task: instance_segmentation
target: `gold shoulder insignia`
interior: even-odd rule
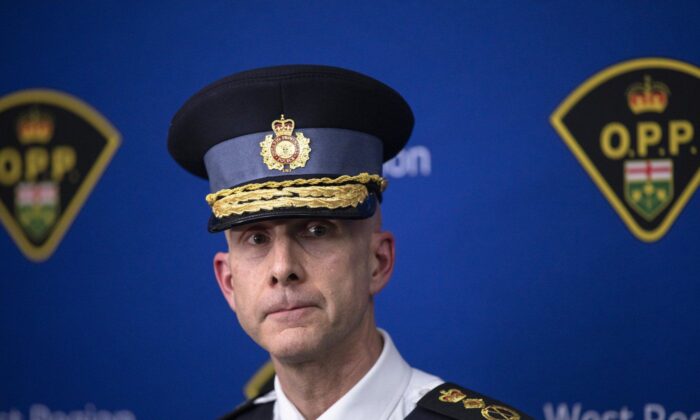
[[[466,420],[533,420],[531,417],[499,401],[451,383],[444,383],[430,391],[417,403],[417,407],[406,419],[422,419],[421,414],[427,410],[433,414],[437,413],[448,418]]]

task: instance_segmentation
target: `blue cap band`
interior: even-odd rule
[[[310,154],[305,166],[286,172],[268,168],[262,157],[260,144],[272,131],[249,134],[223,141],[209,149],[204,156],[204,161],[208,175],[212,192],[266,178],[284,175],[346,174],[353,175],[365,172],[371,174],[382,174],[383,148],[381,139],[368,134],[352,130],[333,128],[298,128],[295,132],[300,132],[310,140]]]

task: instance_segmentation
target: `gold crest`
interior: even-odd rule
[[[462,401],[465,409],[480,409],[485,407],[485,404],[482,398],[468,398]]]
[[[441,389],[440,394],[442,395],[438,398],[440,401],[454,403],[458,402],[466,398],[465,394],[459,390],[453,388],[446,391]]]
[[[295,123],[292,119],[285,119],[283,114],[279,120],[274,120],[271,125],[274,135],[267,135],[264,140],[260,142],[261,150],[260,154],[269,169],[275,169],[285,172],[289,172],[297,168],[304,167],[309,158],[310,152],[311,151],[309,138],[304,137],[303,133],[299,132],[293,135]]]

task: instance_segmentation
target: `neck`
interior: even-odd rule
[[[344,395],[369,371],[381,354],[383,345],[382,338],[372,319],[367,321],[366,326],[359,328],[356,333],[327,353],[324,357],[320,357],[310,361],[300,362],[286,362],[278,359],[272,358],[279,381],[284,393],[306,419],[316,419]]]

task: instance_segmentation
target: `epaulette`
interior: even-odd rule
[[[499,401],[451,383],[443,383],[429,392],[418,401],[416,409],[407,416],[406,420],[435,419],[448,418],[462,420],[534,420],[530,416]]]

